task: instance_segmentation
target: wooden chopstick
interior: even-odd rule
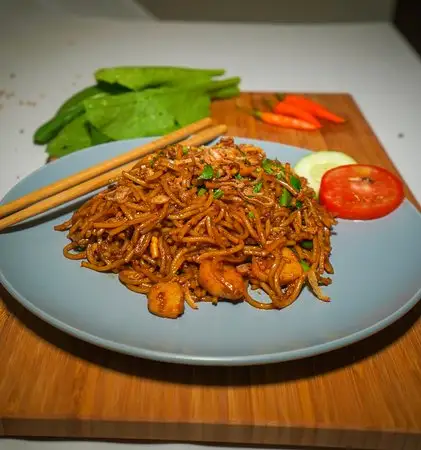
[[[68,202],[107,185],[114,179],[120,175],[122,171],[129,171],[137,162],[132,162],[102,174],[98,176],[38,202],[28,207],[6,217],[0,220],[0,231],[15,224]],[[199,133],[186,140],[181,142],[184,145],[197,146],[208,142],[213,139],[226,133],[227,129],[226,125],[219,125],[210,128]],[[144,154],[152,153],[150,150]]]
[[[199,131],[212,125],[212,120],[209,118],[205,118],[151,142],[135,148],[123,154],[81,171],[69,177],[57,181],[4,205],[0,206],[0,217],[2,217],[19,210],[31,204],[51,196],[99,175],[110,170],[129,162],[142,157],[156,150],[177,142]]]

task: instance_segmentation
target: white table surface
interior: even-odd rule
[[[421,60],[390,24],[338,25],[278,25],[196,24],[161,22],[141,13],[120,14],[96,18],[92,10],[85,16],[47,8],[48,1],[38,0],[37,8],[31,7],[29,0],[19,0],[0,13],[0,198],[20,179],[46,163],[44,147],[32,145],[32,135],[37,126],[51,116],[62,101],[77,90],[93,83],[93,71],[102,66],[125,65],[184,65],[225,68],[228,75],[242,76],[242,90],[304,91],[325,92],[339,91],[351,93],[417,199],[421,202],[421,179],[419,175],[421,159]],[[0,449],[25,450],[57,449],[94,450],[136,449],[142,445],[95,443],[41,442],[14,440],[0,440]],[[154,444],[155,450],[196,450],[194,445]]]

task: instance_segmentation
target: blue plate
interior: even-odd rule
[[[152,315],[147,310],[146,298],[125,288],[114,274],[102,274],[81,268],[78,262],[63,258],[62,249],[68,242],[65,233],[53,231],[53,226],[68,218],[76,203],[70,203],[0,234],[0,280],[13,296],[36,315],[60,329],[91,343],[124,353],[162,361],[207,365],[244,365],[268,363],[301,358],[329,351],[358,341],[380,330],[395,321],[413,307],[421,296],[421,214],[406,200],[393,214],[379,220],[362,222],[340,221],[332,238],[333,252],[331,260],[335,269],[332,285],[325,289],[333,301],[324,304],[305,289],[293,306],[280,311],[264,311],[255,309],[246,304],[202,304],[197,312],[187,308],[185,314],[177,320],[165,320]],[[40,187],[151,140],[139,139],[102,145],[73,154],[43,167],[20,182],[4,198],[5,203]],[[309,151],[276,143],[237,138],[236,142],[251,142],[263,148],[268,156],[294,164]]]

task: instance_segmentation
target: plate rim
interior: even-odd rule
[[[367,338],[384,329],[398,320],[413,308],[421,299],[421,287],[398,309],[384,318],[365,328],[337,339],[299,349],[245,356],[201,356],[152,350],[137,347],[102,338],[72,326],[52,316],[36,306],[16,289],[8,280],[0,266],[0,282],[9,293],[13,297],[18,301],[29,311],[37,317],[63,332],[73,337],[105,349],[137,357],[163,362],[191,365],[212,366],[247,366],[277,363],[305,358],[325,353],[351,345]],[[310,150],[287,144],[259,139],[231,136],[235,139],[272,144],[301,151],[310,152]],[[12,187],[5,195],[0,203],[16,188],[28,178],[36,173],[45,169],[45,164],[29,174]],[[412,208],[417,214],[421,214],[418,209],[406,198],[401,206]],[[115,141],[84,149],[84,151],[96,151],[99,147],[115,145]],[[118,141],[119,143],[143,140],[150,141],[157,137],[148,137]],[[60,161],[70,158],[75,154],[71,154],[52,162],[49,166],[53,166]]]

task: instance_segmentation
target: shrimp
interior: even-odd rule
[[[153,286],[148,293],[148,309],[153,314],[161,317],[174,319],[183,314],[184,312],[184,294],[182,288],[178,282],[160,282]]]
[[[203,288],[213,296],[234,301],[238,301],[243,299],[246,288],[244,279],[234,266],[227,264],[225,264],[221,261],[213,259],[212,260],[208,259],[203,261],[200,265],[199,274],[199,282],[202,288]]]
[[[292,250],[287,247],[283,247],[281,251],[282,256],[284,261],[281,271],[279,280],[281,285],[285,285],[291,283],[300,277],[303,273],[303,269],[297,257]]]

